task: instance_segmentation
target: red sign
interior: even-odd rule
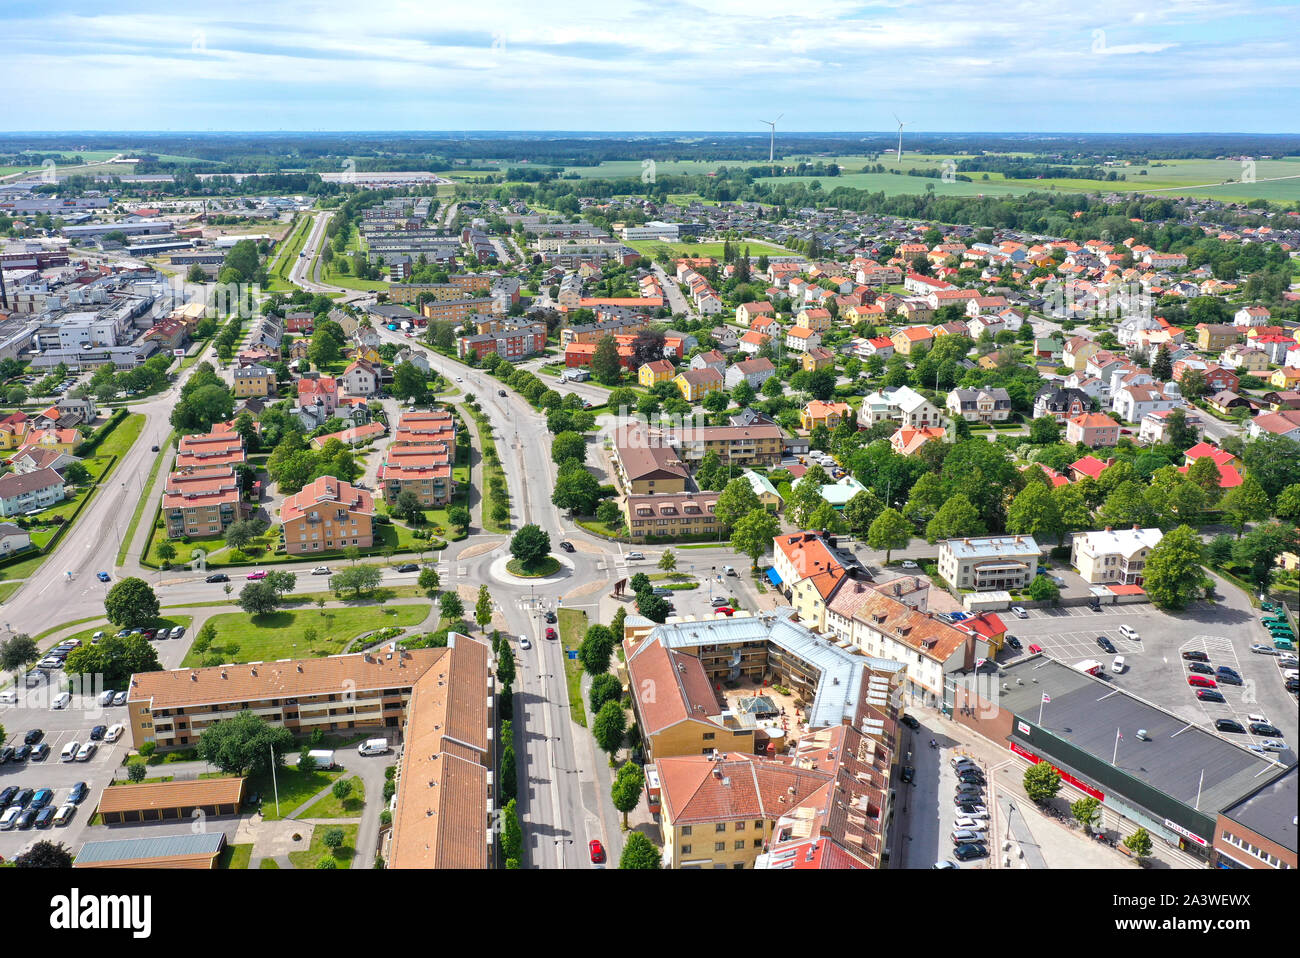
[[[1053,765],[1051,767],[1060,775],[1062,779],[1086,794],[1100,801],[1104,801],[1105,797],[1101,791],[1080,781],[1069,773]],[[1021,747],[1016,742],[1010,742],[1010,749],[1017,754],[1035,764],[1045,760]]]

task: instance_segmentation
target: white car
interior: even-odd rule
[[[969,818],[959,818],[954,822],[954,827],[958,829],[963,829],[976,832],[986,832],[988,823],[984,820],[977,820]]]
[[[1125,658],[1123,655],[1116,655],[1112,663],[1112,672],[1119,674],[1124,672],[1126,667]]]
[[[1267,725],[1271,725],[1273,724],[1265,715],[1257,713],[1249,714],[1246,717],[1248,723],[1255,723]]]
[[[639,552],[629,552],[627,555],[627,559],[637,561],[644,560],[645,556]]]
[[[13,830],[16,826],[16,820],[22,812],[23,808],[17,805],[10,805],[4,812],[0,819],[0,829],[5,830]]]
[[[958,806],[958,813],[962,818],[962,820],[984,820],[988,819],[989,815],[985,806],[977,804]]]
[[[1287,747],[1284,741],[1273,739],[1265,739],[1259,743],[1262,748],[1268,751],[1280,752],[1285,751]]]
[[[1250,646],[1250,651],[1253,653],[1267,655],[1277,655],[1277,650],[1271,646],[1257,643]]]
[[[520,648],[524,650],[532,649],[531,643],[529,639],[525,636],[521,636],[519,642]]]
[[[1026,619],[1028,618],[1027,612],[1023,607],[1017,606],[1012,606],[1010,610],[1017,618]]]
[[[1123,638],[1133,641],[1140,641],[1140,637],[1137,631],[1127,624],[1119,625],[1118,631]]]
[[[61,753],[61,760],[64,762],[71,762],[75,760],[81,746],[78,741],[72,740],[65,744]]]
[[[332,570],[327,566],[319,566],[312,569],[311,574],[314,575],[330,575]]]
[[[124,734],[124,725],[119,722],[109,727],[105,735],[106,742],[115,742]]]
[[[77,806],[71,803],[67,803],[60,807],[53,818],[53,825],[61,827],[67,825],[75,814]]]
[[[51,705],[51,709],[64,709],[70,704],[72,696],[67,692],[62,692],[54,699]]]
[[[906,569],[915,569],[919,568],[918,564],[912,560],[904,560],[901,564],[901,568]]]
[[[97,750],[97,744],[92,741],[88,741],[81,746],[76,755],[76,761],[85,762],[90,760],[94,755]]]

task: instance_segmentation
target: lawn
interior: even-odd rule
[[[356,844],[359,825],[330,825],[328,826],[316,826],[313,830],[311,845],[304,851],[290,852],[288,856],[294,867],[300,869],[312,869],[320,859],[332,855],[340,868],[349,868],[356,853]],[[323,843],[323,837],[328,830],[339,828],[344,832],[344,843],[332,853]]]
[[[254,843],[227,844],[218,859],[217,868],[222,869],[248,869]]]
[[[126,453],[138,438],[144,426],[146,417],[142,414],[130,414],[110,432],[95,451],[95,457],[121,456]]]
[[[305,820],[320,819],[357,818],[361,816],[365,805],[364,785],[360,777],[354,776],[346,780],[352,783],[353,789],[347,798],[341,802],[330,792],[311,806],[300,817]]]
[[[249,777],[247,789],[249,794],[258,793],[262,801],[262,813],[265,820],[279,820],[310,800],[313,796],[332,785],[333,781],[344,773],[340,770],[327,771],[318,769],[304,773],[296,767],[296,756],[291,756],[295,764],[285,765],[276,770],[274,780],[268,771]],[[275,808],[278,788],[279,811]]]
[[[724,243],[714,242],[695,243],[669,242],[657,240],[634,240],[624,244],[635,249],[643,255],[653,258],[662,249],[668,249],[673,256],[708,257],[722,258]],[[743,248],[748,245],[752,257],[763,255],[791,255],[792,251],[755,239],[733,240],[733,245]]]
[[[505,522],[497,522],[491,518],[493,506],[499,499],[492,489],[492,479],[499,476],[506,490],[500,498],[508,507],[510,500],[508,485],[504,471],[501,467],[495,441],[492,437],[492,427],[487,417],[469,410],[474,419],[479,438],[482,461],[481,520],[483,531],[490,533],[505,533],[511,529],[508,518]]]
[[[583,666],[577,658],[571,659],[566,656],[564,660],[571,718],[583,727],[587,727],[586,710],[581,688]],[[580,610],[560,608],[557,614],[561,642],[566,650],[576,650],[583,639],[588,626],[588,614]]]
[[[338,654],[347,642],[363,633],[390,627],[405,627],[417,624],[427,617],[430,607],[429,603],[302,610],[283,610],[254,618],[244,612],[224,613],[209,618],[218,633],[208,654],[222,656],[224,661],[235,662],[271,661],[279,659]],[[182,663],[182,667],[198,667],[205,656],[190,649]],[[232,655],[227,651],[232,644],[239,646]],[[308,629],[314,631],[314,638],[307,635]]]
[[[0,585],[0,604],[8,600],[11,595],[21,587],[22,582],[6,582]]]
[[[166,455],[160,452],[155,458],[142,493],[133,513],[118,552],[116,562],[120,565],[124,562],[127,551],[130,547],[147,501],[149,500],[153,485],[156,480],[160,467]],[[167,442],[168,446],[175,440],[176,434],[174,430]],[[150,538],[150,548],[152,549],[157,536]]]

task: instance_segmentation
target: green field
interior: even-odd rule
[[[281,611],[255,618],[243,612],[222,613],[209,619],[218,632],[208,655],[215,654],[230,662],[253,662],[339,653],[348,641],[363,633],[390,627],[403,627],[418,624],[428,616],[431,606],[427,603]],[[190,649],[182,663],[182,667],[198,667],[205,656]],[[232,656],[227,654],[232,644],[239,645]],[[309,642],[308,629],[316,632]]]
[[[626,244],[646,256],[654,257],[658,251],[665,248],[670,250],[673,256],[688,257],[709,257],[722,258],[724,247],[724,243],[712,242],[688,244],[679,242],[675,243],[653,240],[630,241]],[[733,240],[733,245],[742,248],[749,246],[751,256],[756,257],[764,254],[773,255],[793,255],[791,251],[757,239]]]

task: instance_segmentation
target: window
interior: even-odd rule
[[[714,740],[716,736],[714,732],[709,732],[702,735],[703,740],[708,741]]]
[[[747,822],[742,821],[736,823],[735,830],[737,831],[741,831],[745,830]]]
[[[745,849],[746,845],[745,840],[741,839],[734,842],[734,850],[741,851]]]
[[[725,822],[715,823],[715,833],[723,833],[727,830],[727,826]]]
[[[763,844],[762,839],[754,839],[752,844],[754,848],[761,848]]]
[[[681,834],[684,836],[690,836],[692,833],[692,826],[687,825],[681,827]]]
[[[725,842],[715,842],[714,848],[715,852],[721,852],[725,851]]]
[[[687,844],[681,846],[681,853],[684,855],[690,855],[692,852],[692,846]]]

